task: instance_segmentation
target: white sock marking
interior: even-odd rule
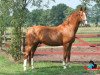
[[[34,64],[33,58],[31,58],[31,65],[32,69],[34,69],[33,62]]]
[[[63,60],[63,68],[66,69],[66,64]]]
[[[27,59],[24,59],[23,68],[24,66],[24,71],[26,71],[27,61]]]

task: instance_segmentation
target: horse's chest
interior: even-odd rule
[[[72,42],[75,37],[74,33],[71,32],[66,34],[63,36],[63,43],[65,43]]]
[[[64,37],[63,40],[63,44],[65,44],[69,43],[74,42],[75,37]]]

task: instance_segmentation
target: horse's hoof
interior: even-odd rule
[[[31,69],[34,69],[34,66],[32,64]]]
[[[22,70],[25,72],[26,70],[27,69]]]
[[[25,65],[23,71],[26,71],[26,67]]]
[[[64,66],[63,69],[66,69],[66,66]]]
[[[70,65],[67,67],[71,68],[73,66]]]
[[[33,71],[34,67],[32,67],[32,69]]]

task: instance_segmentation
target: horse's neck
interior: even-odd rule
[[[78,17],[74,16],[76,17],[71,16],[66,20],[65,20],[63,24],[65,27],[66,28],[67,27],[68,28],[69,27],[75,34],[77,32],[79,25],[80,21],[79,23]]]

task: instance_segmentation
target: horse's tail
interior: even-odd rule
[[[25,38],[27,37],[23,36],[22,39],[23,42],[22,43],[23,47],[22,45],[22,54],[25,54],[25,49],[26,43]]]
[[[31,50],[29,53],[29,58],[28,56],[29,60],[28,63],[29,61],[29,66],[31,66]]]

